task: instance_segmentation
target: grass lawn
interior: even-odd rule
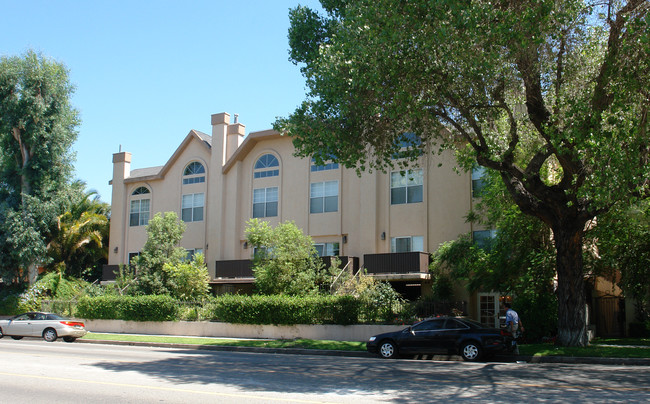
[[[353,351],[366,351],[365,342],[330,341],[326,340],[311,340],[307,339],[285,340],[249,339],[235,339],[192,337],[161,336],[118,334],[87,333],[83,338],[87,339],[138,342],[165,343],[200,345],[225,346],[253,347],[276,348],[296,348]]]
[[[621,338],[601,339],[599,338],[592,341],[588,347],[559,347],[549,343],[541,344],[526,344],[520,345],[520,352],[522,355],[545,356],[561,356],[584,357],[601,357],[624,358],[650,358],[650,339],[647,338],[643,339],[638,338],[632,339]]]
[[[88,333],[83,339],[162,343],[168,343],[202,345],[277,348],[294,348],[357,351],[366,351],[365,342],[337,341],[301,339],[290,340],[242,339],[209,338],[203,337],[186,337],[119,334]],[[526,344],[520,345],[520,354],[535,356],[559,356],[592,357],[641,358],[650,358],[650,339],[640,339],[595,339],[590,346],[582,348],[572,347],[559,347],[549,343],[539,344]]]

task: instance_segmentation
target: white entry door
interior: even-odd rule
[[[479,313],[479,322],[486,326],[498,328],[500,324],[499,323],[499,314],[500,310],[499,303],[499,294],[493,293],[479,293],[478,297]]]

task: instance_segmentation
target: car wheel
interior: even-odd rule
[[[395,358],[397,355],[397,348],[394,342],[390,341],[382,341],[379,348],[379,353],[381,357],[388,359]]]
[[[482,355],[481,347],[479,344],[473,341],[471,341],[464,344],[462,349],[460,350],[460,354],[464,360],[471,362],[477,361],[477,360],[481,359],[481,353]]]
[[[77,339],[74,337],[68,336],[64,336],[63,339],[66,342],[71,343],[75,341]]]
[[[48,328],[44,330],[42,335],[45,341],[50,342],[54,342],[57,338],[57,334],[55,330],[51,328]]]
[[[15,340],[19,340],[23,338],[23,336],[11,336],[11,338]]]
[[[0,337],[1,339],[4,335],[2,330],[0,327]]]
[[[471,341],[464,344],[461,349],[461,354],[462,358],[466,361],[478,361],[481,357],[482,351],[480,345],[473,341]]]

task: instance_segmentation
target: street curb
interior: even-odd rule
[[[278,354],[320,355],[325,356],[354,357],[364,357],[369,358],[375,356],[365,351],[320,350],[316,349],[292,348],[275,348],[253,347],[224,346],[218,345],[202,345],[188,344],[144,342],[128,341],[96,340],[77,339],[76,342],[95,344],[120,345],[133,346],[144,346],[164,348],[192,349],[201,350],[239,352]]]
[[[229,352],[239,352],[277,354],[311,355],[368,358],[378,358],[378,356],[365,351],[319,350],[321,349],[285,348],[243,347],[232,346],[161,343],[126,341],[100,340],[89,340],[81,338],[76,340],[76,342],[95,344],[135,346],[143,346],[165,348],[187,349]],[[650,366],[650,358],[609,358],[587,357],[545,356],[525,356],[497,355],[489,362],[514,363],[519,363],[523,362],[533,364],[555,363],[566,364],[587,364],[610,365],[639,366]],[[455,355],[435,355],[425,357],[430,360],[441,361],[462,361],[462,357]]]

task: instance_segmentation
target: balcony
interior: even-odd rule
[[[215,272],[215,278],[211,283],[253,283],[254,277],[252,267],[252,261],[249,259],[244,259],[242,260],[224,260],[216,261]]]
[[[341,269],[348,265],[348,269],[352,273],[356,273],[359,268],[359,258],[351,256],[336,256],[340,260],[339,268]],[[332,259],[336,257],[334,256],[324,256],[320,258],[325,263],[325,268],[329,268],[332,264]]]
[[[104,264],[102,268],[102,282],[110,282],[115,281],[117,276],[119,273],[119,265],[108,265]]]
[[[426,280],[430,279],[429,267],[430,259],[430,254],[423,252],[404,252],[400,253],[364,254],[364,266],[368,274],[382,280],[397,281],[402,280],[407,281]]]

